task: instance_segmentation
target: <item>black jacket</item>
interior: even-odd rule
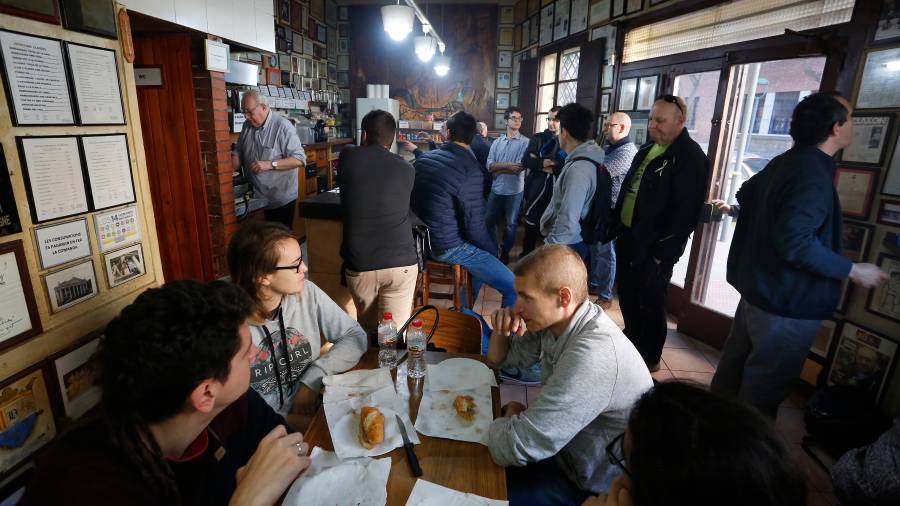
[[[484,196],[486,197],[490,193],[492,181],[491,175],[486,165],[490,149],[490,143],[478,133],[473,138],[470,148],[481,166],[484,173],[485,180],[484,187]]]
[[[348,147],[341,151],[339,159],[339,179],[341,202],[344,215],[343,236],[341,255],[350,269],[356,271],[366,271],[415,265],[417,258],[409,212],[409,204],[415,176],[413,167],[399,156],[381,146],[371,145],[363,147]]]
[[[549,203],[552,195],[555,178],[561,171],[565,157],[559,146],[558,138],[548,130],[544,130],[531,138],[523,156],[522,164],[528,171],[525,178],[524,201],[523,205],[525,222],[530,225],[539,226],[541,217]],[[554,169],[554,175],[543,171],[543,163],[545,159],[555,160],[559,162]]]
[[[688,238],[695,228],[703,205],[709,173],[709,160],[697,143],[690,138],[686,128],[681,133],[663,154],[650,162],[643,174],[633,210],[631,232],[634,243],[634,257],[628,260],[639,263],[655,258],[671,265],[677,262],[684,250]],[[624,198],[636,171],[649,152],[653,143],[647,143],[638,151],[624,180],[610,224],[610,240],[622,234],[625,228],[620,219]]]

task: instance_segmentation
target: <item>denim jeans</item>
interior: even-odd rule
[[[784,317],[769,313],[741,299],[734,317],[730,333],[725,343],[720,361],[711,384],[712,391],[738,397],[774,419],[779,405],[789,394],[801,371],[813,339],[820,326],[820,320],[803,320]]]
[[[575,483],[567,477],[552,458],[541,461],[530,463],[523,467],[510,466],[506,468],[508,500],[510,506],[552,505],[579,506],[592,494],[588,491],[580,490]]]
[[[505,221],[505,227],[503,239],[501,247],[501,255],[507,258],[514,245],[519,213],[523,199],[524,191],[513,195],[499,195],[492,192],[487,199],[485,218],[487,228],[491,238],[497,243],[496,230],[497,223],[502,217]]]
[[[614,241],[605,244],[600,243],[590,246],[590,272],[589,287],[598,289],[600,298],[610,300],[614,297],[612,292],[616,273],[616,258],[614,246]]]
[[[516,296],[514,285],[514,276],[511,270],[501,262],[492,253],[484,251],[469,243],[463,241],[461,245],[434,256],[435,260],[449,264],[457,264],[467,269],[472,274],[472,289],[473,297],[477,297],[482,284],[487,284],[500,292],[502,297],[502,307],[511,307],[515,304]],[[474,300],[468,302],[468,307],[472,308]]]

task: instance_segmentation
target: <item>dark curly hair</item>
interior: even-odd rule
[[[790,134],[796,144],[817,146],[826,140],[832,135],[834,124],[843,125],[848,119],[850,113],[844,105],[836,99],[843,96],[834,91],[813,93],[804,98],[794,109],[790,127]]]
[[[639,398],[631,414],[628,426],[631,437],[631,451],[626,465],[632,480],[632,494],[637,506],[710,506],[726,504],[733,506],[803,506],[807,503],[805,482],[792,457],[767,419],[751,408],[688,383],[662,382]]]
[[[108,324],[99,346],[98,358],[101,372],[102,408],[113,444],[151,489],[160,491],[170,503],[178,503],[178,493],[171,470],[162,457],[160,449],[149,428],[150,424],[162,421],[182,411],[192,391],[201,382],[211,378],[224,382],[230,374],[230,362],[239,351],[241,343],[239,328],[253,311],[253,303],[242,289],[226,281],[216,281],[206,284],[194,281],[175,281],[158,288],[147,290]]]

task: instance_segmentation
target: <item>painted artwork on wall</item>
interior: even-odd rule
[[[44,370],[40,368],[32,368],[4,382],[0,389],[0,464],[0,475],[4,475],[11,471],[54,438],[56,434],[56,428]]]

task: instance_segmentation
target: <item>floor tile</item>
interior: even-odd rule
[[[703,351],[712,351],[719,352],[719,350],[705,343],[698,339],[679,333],[682,338],[694,348]]]
[[[522,385],[517,385],[505,383],[501,383],[499,386],[501,402],[501,406],[513,401],[519,402],[527,406],[527,400],[526,387]]]
[[[701,386],[708,388],[711,382],[713,376],[713,372],[697,372],[673,370],[671,372],[676,380],[682,380],[695,383]]]
[[[675,379],[671,371],[665,368],[661,368],[661,369],[655,372],[651,373],[651,375],[655,380],[660,382],[667,381]]]
[[[537,400],[540,395],[542,387],[540,386],[526,386],[526,393],[527,405],[530,406]]]
[[[682,336],[682,335],[673,329],[668,329],[666,340],[663,348],[691,349],[694,347]]]
[[[714,350],[706,351],[708,350],[700,350],[704,356],[714,368],[717,368],[721,357],[721,352]]]
[[[662,354],[664,360],[667,367],[673,371],[681,371],[711,373],[715,371],[713,367],[700,351],[692,349],[664,348]]]

